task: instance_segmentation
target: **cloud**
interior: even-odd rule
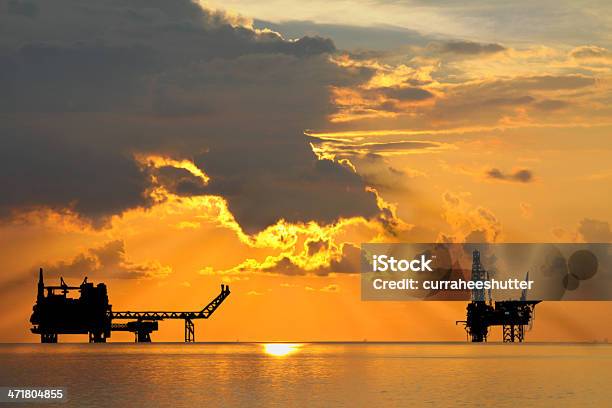
[[[567,90],[578,89],[595,85],[596,79],[592,77],[575,74],[567,75],[540,75],[521,77],[509,80],[498,80],[492,83],[493,89],[500,90],[507,90],[509,86],[516,90],[548,90],[552,91],[559,90]]]
[[[305,244],[306,251],[300,254],[290,253],[284,253],[278,256],[270,256],[260,263],[253,259],[249,259],[241,264],[227,271],[221,271],[220,275],[229,275],[247,273],[269,273],[292,276],[309,274],[321,276],[326,276],[332,273],[359,273],[361,252],[359,247],[350,243],[344,243],[337,246],[328,242],[310,241]]]
[[[403,101],[419,101],[429,99],[435,96],[428,90],[416,87],[406,87],[396,88],[388,87],[386,88],[380,88],[376,91],[384,93],[387,97]]]
[[[586,45],[584,46],[576,47],[570,52],[570,56],[577,59],[596,60],[612,60],[612,52],[605,48],[593,45]]]
[[[528,183],[533,181],[533,173],[527,169],[523,169],[517,170],[511,173],[506,173],[496,168],[492,168],[486,172],[486,176],[490,179],[515,182],[522,183]]]
[[[447,190],[442,196],[443,202],[443,217],[452,229],[451,233],[440,232],[438,239],[439,242],[496,242],[500,239],[502,231],[502,227],[501,223],[493,212],[489,209],[483,206],[475,206],[468,202],[469,193],[455,193]]]
[[[339,258],[333,259],[327,271],[330,273],[359,273],[361,266],[361,251],[359,247],[355,245],[347,243],[343,245],[342,250],[342,256]]]
[[[581,235],[585,242],[597,243],[601,243],[612,242],[612,231],[609,222],[594,219],[584,218],[579,223],[578,229],[578,233]]]
[[[506,97],[494,98],[485,100],[482,104],[486,106],[492,106],[490,105],[499,106],[518,106],[527,105],[533,102],[534,98],[528,95],[524,95],[526,96]]]
[[[544,94],[548,92],[570,91],[590,87],[596,84],[597,80],[593,77],[573,74],[565,75],[544,75],[520,76],[508,79],[490,79],[483,81],[461,84],[455,87],[450,94],[453,98],[451,106],[456,107],[460,103],[467,104],[479,110],[491,105],[495,107],[512,107],[534,103],[536,98],[529,93]]]
[[[25,210],[45,207],[60,211],[68,208],[89,219],[96,225],[104,223],[109,215],[118,214],[130,208],[149,206],[151,201],[145,194],[148,185],[146,173],[128,156],[101,143],[94,146],[86,146],[84,141],[74,141],[64,140],[64,134],[49,128],[42,134],[19,127],[6,128],[0,124],[0,138],[3,142],[3,148],[0,153],[0,186],[3,192],[0,196],[0,216],[8,216],[12,210]]]
[[[479,230],[475,230],[471,231],[465,236],[464,241],[467,243],[481,243],[488,242],[487,234],[487,230],[477,229]]]
[[[280,33],[286,38],[299,38],[305,35],[316,35],[333,38],[334,42],[339,48],[347,50],[367,50],[366,52],[373,50],[387,50],[404,47],[408,44],[424,45],[432,39],[416,31],[396,26],[361,26],[337,24],[324,24],[311,21],[301,21],[293,20],[277,22],[254,20],[253,26],[261,29],[268,28]]]
[[[339,129],[350,129],[342,124],[358,120],[361,128],[395,129],[399,128],[424,130],[455,126],[468,127],[497,125],[501,127],[527,125],[543,122],[554,122],[548,113],[560,111],[571,103],[581,119],[591,114],[592,109],[587,110],[589,101],[596,103],[595,95],[605,83],[597,77],[598,71],[578,68],[575,61],[567,61],[567,54],[549,50],[514,51],[503,57],[487,60],[487,64],[461,60],[448,60],[443,56],[431,55],[430,50],[416,47],[409,62],[391,61],[385,64],[379,60],[352,60],[347,55],[337,59],[345,66],[368,67],[376,72],[366,84],[355,87],[334,88],[334,101],[339,108],[339,112],[331,117],[331,121]],[[522,66],[528,64],[537,65],[537,70],[528,75]],[[554,61],[560,68],[548,69],[544,61]]]
[[[447,41],[449,42],[434,43],[430,45],[430,48],[438,52],[445,53],[452,53],[462,55],[470,55],[493,54],[500,52],[505,51],[507,47],[494,43],[488,43],[486,44],[469,41]]]
[[[242,20],[203,8],[189,0],[108,2],[61,0],[53,3],[32,0],[38,11],[36,18],[0,14],[4,34],[0,40],[0,112],[5,119],[0,124],[0,189],[11,194],[0,194],[0,217],[9,217],[16,212],[46,208],[72,212],[100,227],[112,217],[134,208],[148,208],[156,203],[150,193],[160,185],[181,196],[208,195],[222,196],[241,227],[252,234],[282,219],[292,222],[316,221],[326,223],[353,216],[375,217],[378,213],[375,195],[367,191],[361,177],[335,161],[317,159],[303,135],[303,129],[322,125],[336,109],[329,99],[332,86],[350,87],[368,80],[373,71],[366,67],[341,67],[328,58],[336,49],[331,40],[314,36],[288,41],[271,31],[257,30],[244,25]],[[152,168],[134,158],[148,154],[190,161],[211,178],[207,184],[182,170]]]
[[[342,251],[336,256],[331,259],[327,265],[322,265],[312,270],[308,270],[301,266],[289,256],[281,258],[273,264],[261,269],[262,272],[269,272],[287,275],[304,275],[309,273],[321,276],[325,276],[331,273],[359,273],[360,269],[360,248],[348,243],[342,245]]]
[[[201,195],[206,194],[208,182],[204,182],[201,178],[184,169],[175,167],[169,165],[167,166],[162,166],[151,171],[151,172],[155,177],[156,182],[170,192],[183,196]]]
[[[459,2],[446,0],[395,0],[391,2],[384,0],[377,0],[377,7],[389,7],[387,22],[395,25],[399,21],[406,21],[406,15],[412,15],[411,27],[421,24],[421,30],[428,32],[432,30],[447,35],[480,38],[495,38],[501,41],[522,44],[529,43],[558,44],[594,43],[603,44],[609,43],[608,31],[609,23],[608,17],[612,9],[609,3],[605,1],[584,2],[578,8],[574,1],[516,1],[504,3],[492,3],[486,0],[471,0]],[[439,22],[432,24],[420,20]],[[370,15],[365,11],[364,16]]]
[[[567,107],[571,104],[567,101],[552,99],[545,99],[538,102],[534,105],[537,109],[544,111],[556,111]]]
[[[63,261],[42,265],[47,275],[75,278],[93,277],[98,278],[123,279],[152,278],[155,277],[165,277],[171,273],[171,267],[161,265],[159,262],[136,263],[127,259],[124,242],[121,240],[115,240],[98,247],[92,248],[83,253],[79,254],[70,261]]]
[[[594,91],[598,81],[597,77],[580,74],[563,73],[546,75],[523,75],[512,77],[492,76],[481,73],[482,78],[473,78],[468,66],[461,69],[457,68],[447,72],[439,69],[433,74],[437,81],[443,81],[435,90],[436,95],[433,99],[422,101],[421,105],[395,106],[392,114],[378,114],[382,118],[397,119],[396,127],[415,128],[432,128],[431,123],[442,124],[447,127],[456,126],[493,126],[528,125],[539,122],[545,122],[551,119],[549,113],[561,112],[563,108],[570,106],[570,100],[580,118],[587,118],[592,110],[585,110],[588,106],[586,102]],[[422,104],[431,101],[429,105]]]
[[[426,140],[370,141],[358,138],[338,138],[315,135],[311,135],[310,138],[313,151],[321,158],[332,158],[340,163],[351,164],[347,166],[353,168],[352,164],[359,163],[357,173],[367,178],[366,173],[372,173],[375,167],[381,167],[385,157],[390,156],[404,155],[421,152],[433,152],[454,149],[454,145],[450,143]],[[398,178],[395,176],[403,176],[402,172],[387,166],[386,171],[391,178]]]
[[[406,171],[393,167],[384,156],[378,153],[370,152],[370,153],[354,155],[350,157],[350,161],[355,165],[357,171],[365,180],[368,184],[380,191],[409,191],[409,183],[411,179],[417,176],[424,176],[424,174],[415,170]]]
[[[307,252],[308,256],[313,256],[316,254],[329,249],[329,242],[321,239],[317,239],[315,240],[311,240],[306,242]]]

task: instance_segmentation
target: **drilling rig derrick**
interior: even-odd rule
[[[464,324],[470,342],[486,342],[490,326],[502,326],[503,342],[523,342],[525,338],[525,327],[531,325],[534,317],[535,307],[540,301],[533,300],[527,301],[526,290],[522,292],[520,300],[493,301],[490,290],[486,300],[484,289],[476,290],[472,290],[472,300],[467,306],[467,315],[466,320],[455,322]],[[479,250],[474,250],[472,260],[472,281],[479,281],[488,279],[488,274],[481,263]],[[525,280],[529,279],[529,273]]]

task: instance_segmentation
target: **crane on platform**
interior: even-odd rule
[[[184,338],[186,342],[195,342],[195,326],[193,321],[199,319],[208,319],[221,304],[230,293],[229,285],[222,284],[220,294],[211,301],[208,305],[198,312],[168,311],[146,311],[142,312],[126,311],[110,312],[110,320],[123,320],[136,319],[135,321],[124,323],[112,323],[111,330],[116,331],[130,331],[135,333],[135,342],[151,342],[150,333],[158,328],[157,322],[161,320],[172,319],[180,319],[184,320],[185,324]]]

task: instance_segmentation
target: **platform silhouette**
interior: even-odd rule
[[[195,329],[194,320],[201,319],[208,319],[229,295],[230,291],[229,285],[221,284],[221,292],[205,307],[199,311],[113,311],[108,297],[107,286],[103,283],[93,284],[85,278],[80,286],[68,286],[61,277],[59,286],[45,286],[43,278],[43,271],[41,267],[39,274],[37,297],[30,320],[32,324],[31,333],[39,334],[43,343],[57,343],[59,334],[88,334],[89,342],[101,343],[110,338],[113,331],[128,331],[134,333],[135,342],[151,342],[151,333],[158,330],[158,321],[169,319],[182,319],[185,323],[185,329],[184,336],[185,342],[195,342]],[[80,292],[80,296],[76,298],[69,297],[70,292]],[[122,323],[113,322],[118,320],[130,320]]]

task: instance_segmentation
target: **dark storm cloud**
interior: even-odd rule
[[[164,276],[169,272],[169,268],[165,268],[157,263],[138,264],[131,262],[126,258],[124,241],[116,240],[107,243],[99,247],[89,249],[87,252],[79,254],[70,261],[62,261],[55,263],[43,265],[43,269],[48,275],[55,276],[82,278],[86,276],[91,277],[100,277],[122,279],[130,279],[159,276]]]
[[[330,62],[327,54],[336,50],[331,40],[312,36],[288,42],[273,32],[257,32],[222,14],[206,10],[189,1],[65,1],[30,1],[38,11],[34,19],[20,14],[0,13],[0,115],[0,137],[3,147],[0,151],[0,214],[5,216],[16,210],[43,207],[70,209],[99,225],[110,216],[151,204],[147,198],[153,171],[135,162],[134,155],[151,153],[192,160],[212,178],[207,187],[183,172],[158,171],[164,185],[178,194],[215,194],[225,197],[238,222],[249,232],[259,230],[282,218],[291,221],[317,220],[325,223],[356,214],[373,218],[378,212],[374,195],[365,191],[361,178],[337,163],[316,160],[302,131],[324,124],[328,115],[334,112],[329,93],[329,86],[353,86],[369,78],[373,72],[366,68],[342,68]],[[0,1],[0,11],[10,8],[9,2]]]
[[[282,146],[270,146],[270,152],[260,157],[250,157],[249,152],[242,152],[229,162],[244,160],[246,166],[252,170],[248,180],[242,171],[227,169],[229,163],[220,163],[216,160],[207,161],[207,156],[203,156],[202,162],[207,162],[206,168],[211,177],[210,192],[221,194],[229,200],[230,209],[240,224],[249,231],[260,229],[275,222],[281,217],[290,222],[294,222],[314,219],[327,223],[335,221],[339,214],[348,217],[363,215],[372,216],[378,212],[375,201],[375,194],[365,191],[362,179],[349,169],[328,160],[312,160],[299,167],[290,163],[295,155],[287,154]],[[270,160],[276,162],[272,165],[266,164]]]
[[[434,43],[429,47],[438,52],[445,53],[452,53],[462,55],[472,55],[491,54],[501,52],[507,49],[503,46],[495,43],[490,43],[486,44],[468,41],[448,41],[450,42]]]
[[[20,47],[13,52],[2,56],[3,62],[0,72],[0,86],[4,91],[4,97],[0,101],[0,112],[75,112],[121,110],[133,104],[135,96],[145,91],[144,86],[143,75],[154,72],[160,62],[153,49],[147,46],[138,45],[120,46],[109,46],[102,44],[94,44],[76,43],[68,45],[58,45],[43,43],[30,43]]]
[[[145,173],[128,154],[100,142],[89,146],[87,134],[77,132],[73,140],[68,140],[63,132],[49,128],[42,132],[27,129],[25,125],[12,127],[0,125],[0,139],[2,143],[0,154],[0,184],[2,191],[0,198],[0,216],[7,216],[11,209],[32,209],[43,206],[60,211],[68,207],[98,224],[104,222],[108,215],[121,213],[127,209],[149,204],[144,192],[147,187],[147,177]]]
[[[506,173],[496,168],[492,168],[486,172],[486,176],[491,179],[524,183],[528,183],[533,181],[533,175],[531,171],[527,169],[523,169],[510,173]]]
[[[185,196],[189,196],[206,194],[207,189],[206,184],[201,178],[195,176],[188,171],[181,168],[177,168],[168,166],[166,167],[162,167],[153,171],[158,183],[166,188],[167,190],[179,195]]]

